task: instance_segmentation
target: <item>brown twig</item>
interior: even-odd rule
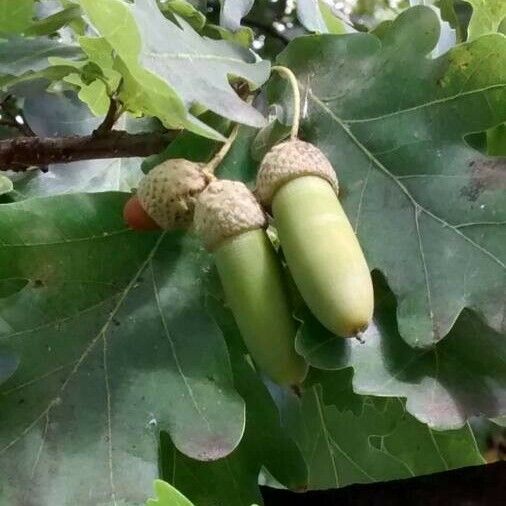
[[[137,134],[114,130],[100,135],[94,134],[87,136],[44,138],[28,136],[9,139],[0,141],[0,171],[12,170],[17,171],[23,171],[34,166],[43,166],[56,163],[67,163],[80,160],[103,159],[121,157],[143,157],[158,153],[163,150],[176,135],[178,131],[171,131],[164,133],[158,133],[154,132]]]
[[[120,110],[120,105],[116,99],[111,98],[109,108],[107,113],[102,123],[94,130],[92,135],[97,136],[105,133],[111,131],[118,118],[118,113]]]
[[[17,129],[22,135],[27,136],[36,136],[35,132],[31,128],[27,122],[21,111],[15,114],[9,109],[9,103],[12,99],[12,95],[7,95],[0,103],[0,114],[2,117],[0,123],[11,128]],[[19,116],[23,121],[18,121],[17,116]]]

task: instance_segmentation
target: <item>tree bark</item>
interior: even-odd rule
[[[81,160],[131,157],[143,157],[156,154],[163,150],[175,136],[178,132],[132,134],[124,131],[112,131],[84,136],[47,138],[35,137],[17,137],[5,140],[0,140],[0,171],[23,171],[32,166],[44,166],[57,163],[67,163]]]

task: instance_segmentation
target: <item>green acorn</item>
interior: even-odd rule
[[[213,253],[226,298],[245,343],[254,361],[273,381],[283,385],[299,385],[307,373],[307,366],[303,358],[296,353],[294,346],[296,329],[285,289],[281,267],[272,245],[265,231],[266,221],[265,214],[253,195],[242,182],[215,180],[200,195],[195,206],[195,225],[207,249]]]
[[[333,333],[345,337],[359,336],[367,327],[372,319],[374,302],[372,280],[362,251],[354,232],[338,199],[338,182],[331,164],[321,151],[312,144],[295,139],[277,145],[264,157],[258,174],[256,192],[259,199],[272,213],[289,269],[300,292],[307,305],[320,322]]]

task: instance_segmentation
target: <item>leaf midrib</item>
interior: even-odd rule
[[[248,64],[242,60],[234,58],[217,55],[208,54],[188,53],[168,53],[156,52],[158,53],[152,52],[145,52],[145,55],[150,57],[154,59],[158,59],[187,60],[204,60],[238,64]]]

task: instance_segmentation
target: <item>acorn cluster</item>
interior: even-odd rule
[[[307,363],[295,350],[296,325],[285,286],[283,269],[266,231],[266,211],[272,215],[288,268],[303,299],[316,318],[333,333],[345,337],[360,336],[371,320],[373,309],[373,291],[370,273],[359,243],[338,199],[338,183],[334,169],[321,151],[310,143],[295,139],[276,145],[263,159],[257,177],[257,184],[254,194],[241,182],[209,178],[204,169],[204,165],[180,159],[166,161],[149,172],[140,183],[137,194],[125,205],[125,219],[132,228],[144,230],[158,228],[169,230],[195,228],[206,248],[213,253],[226,298],[248,350],[258,367],[279,384],[299,385],[307,373]]]

